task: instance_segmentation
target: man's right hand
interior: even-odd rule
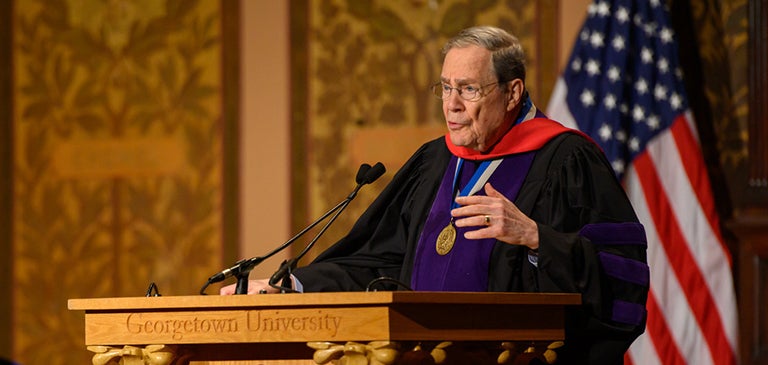
[[[270,293],[270,294],[279,293],[279,290],[270,286],[268,279],[260,279],[258,280],[249,280],[248,289],[247,294],[251,294]],[[222,287],[220,290],[220,295],[231,295],[235,294],[236,284],[233,284]]]

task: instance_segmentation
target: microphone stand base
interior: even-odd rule
[[[249,274],[249,272],[244,272],[234,276],[238,279],[237,280],[235,292],[234,294],[238,295],[241,294],[248,294]]]

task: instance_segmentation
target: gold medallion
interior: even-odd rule
[[[445,255],[449,253],[453,247],[456,237],[456,230],[452,221],[440,232],[436,241],[436,250],[439,255]]]

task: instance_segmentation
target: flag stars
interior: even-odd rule
[[[643,47],[641,51],[641,59],[644,64],[649,64],[653,63],[653,51],[647,47]]]
[[[582,66],[582,62],[581,59],[577,58],[575,58],[571,64],[571,68],[574,72],[578,72],[580,71]]]
[[[590,4],[588,8],[588,13],[590,16],[597,15],[604,17],[610,15],[610,8],[609,6],[606,2],[602,1],[600,2],[595,4],[595,3]]]
[[[632,118],[637,122],[638,122],[642,121],[645,117],[645,113],[644,109],[640,106],[639,105],[635,105],[632,110]]]
[[[598,133],[599,136],[602,141],[607,141],[611,138],[612,132],[610,125],[606,124],[604,124],[599,128]]]
[[[674,93],[670,96],[669,100],[670,104],[673,109],[674,110],[678,110],[681,108],[682,104],[682,98],[679,94],[675,93]]]
[[[618,35],[612,39],[611,44],[614,49],[618,52],[624,51],[625,47],[625,42],[624,38]]]
[[[639,78],[635,84],[635,88],[639,94],[643,95],[648,92],[649,87],[647,81],[643,78]]]
[[[656,115],[651,114],[648,118],[646,122],[648,126],[651,130],[655,130],[659,129],[660,125],[660,118]]]
[[[587,62],[586,66],[586,70],[589,75],[594,76],[599,74],[600,72],[600,65],[598,61],[593,59],[591,59]]]
[[[593,31],[591,35],[589,40],[591,45],[595,48],[600,48],[604,46],[604,38],[603,34],[597,31]]]
[[[650,37],[650,36],[654,35],[655,32],[657,27],[657,24],[653,22],[650,23],[646,24],[641,27],[646,34],[646,35]]]
[[[627,133],[624,131],[620,131],[622,130],[615,132],[615,136],[616,140],[622,143],[626,142],[627,138]]]
[[[606,2],[602,1],[601,2],[597,4],[596,9],[597,14],[602,17],[606,17],[610,15],[610,8],[609,6]]]
[[[580,100],[585,107],[589,107],[595,104],[594,94],[589,90],[585,90],[581,93],[580,98]]]
[[[667,59],[663,57],[657,62],[657,66],[660,72],[663,74],[663,73],[667,73],[669,70],[669,63]]]
[[[625,166],[624,161],[620,160],[621,159],[616,159],[611,163],[612,167],[616,173],[617,174],[619,175],[624,173]]]
[[[603,149],[614,173],[620,178],[633,168],[632,158],[646,150],[652,141],[665,131],[679,114],[691,106],[683,88],[682,73],[679,68],[677,43],[680,39],[663,12],[666,6],[664,0],[618,0],[592,0],[583,28],[574,34],[576,39],[575,52],[566,65],[563,80],[568,83],[568,93],[564,99],[577,125],[591,136]]]
[[[672,30],[666,27],[663,27],[660,32],[659,36],[663,43],[665,44],[669,43],[673,41],[673,37],[674,35]]]
[[[628,10],[624,7],[618,7],[620,8],[616,11],[615,16],[617,20],[620,24],[623,24],[629,20],[629,14]]]
[[[620,79],[620,71],[618,67],[616,66],[611,66],[608,71],[607,75],[609,79],[613,82],[618,82]]]

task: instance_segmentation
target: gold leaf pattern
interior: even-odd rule
[[[48,0],[16,2],[14,36],[15,78],[14,244],[14,358],[24,364],[70,364],[90,362],[87,351],[60,352],[61,348],[84,349],[82,314],[67,311],[67,298],[142,296],[150,282],[156,282],[164,295],[195,294],[207,277],[220,266],[222,233],[221,210],[222,191],[221,78],[221,10],[217,1],[157,1]]]
[[[723,165],[730,170],[745,162],[747,141],[745,132],[747,120],[746,109],[748,103],[747,96],[748,84],[745,79],[746,73],[742,72],[721,73],[720,69],[745,70],[746,67],[733,67],[732,65],[746,65],[747,37],[748,25],[746,16],[747,8],[747,0],[725,1],[690,2],[691,9],[703,65],[705,94],[713,115],[715,132],[718,137],[717,146]]]
[[[730,215],[728,199],[738,203],[744,200],[745,190],[740,188],[743,184],[741,180],[747,171],[748,148],[748,106],[749,82],[747,78],[748,50],[748,0],[710,0],[686,2],[690,7],[690,14],[701,60],[702,90],[708,104],[708,112],[712,115],[703,116],[711,119],[712,137],[707,134],[702,135],[702,147],[706,156],[718,156],[720,162],[708,160],[708,167],[713,174],[716,196],[722,214]],[[730,192],[722,189],[726,179]]]

